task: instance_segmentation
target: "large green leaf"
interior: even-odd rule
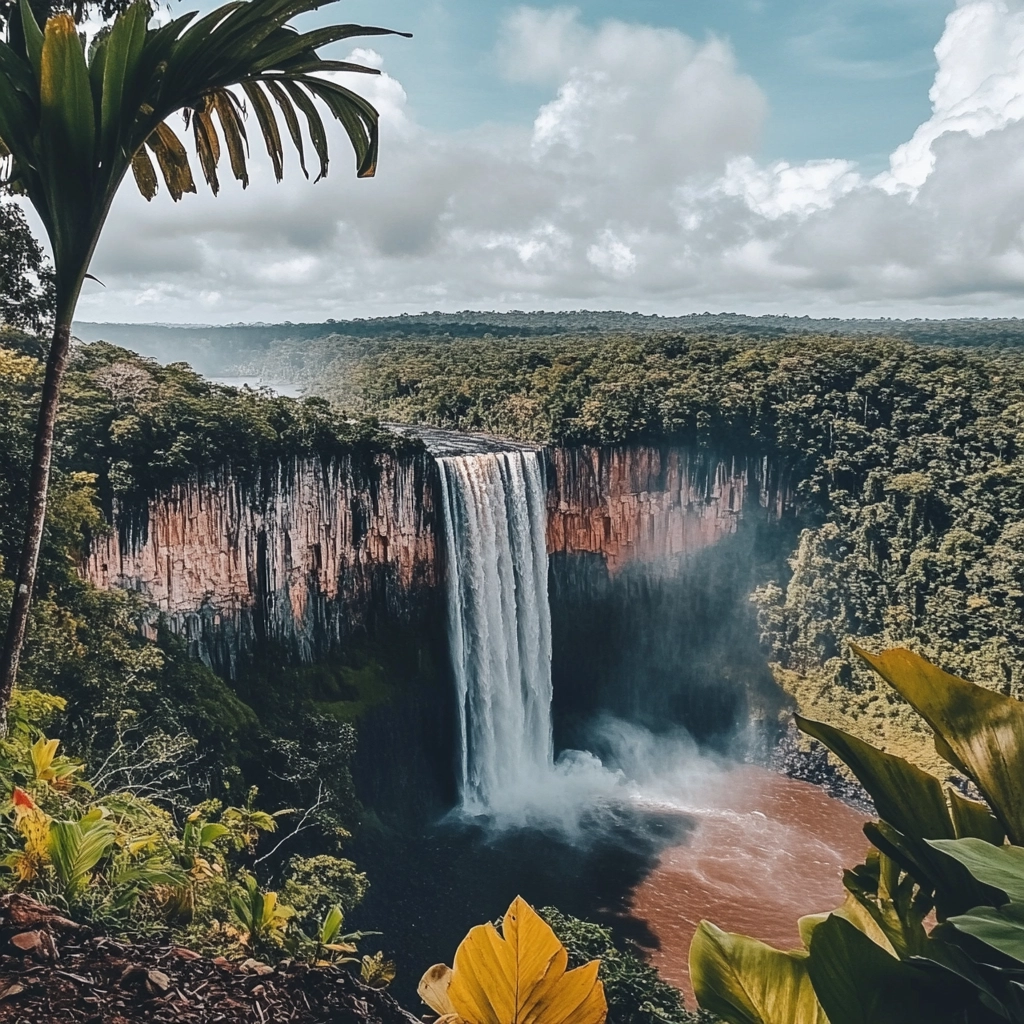
[[[1007,956],[1024,964],[1024,905],[1010,903],[999,909],[988,907],[977,907],[964,914],[951,917],[947,922],[959,931],[971,936]]]
[[[913,652],[897,648],[876,656],[853,645],[853,650],[903,696],[928,723],[938,736],[938,750],[948,749],[951,762],[965,770],[988,801],[1013,843],[1024,846],[1024,722],[1024,703],[948,674]]]
[[[807,970],[807,954],[782,952],[754,939],[725,932],[702,920],[693,938],[689,955],[690,977],[700,1006],[732,1024],[829,1024],[814,993]]]
[[[831,1024],[959,1024],[964,1021],[964,1007],[974,1000],[973,992],[949,975],[892,956],[846,920],[834,915],[813,930],[807,969],[815,992]]]
[[[978,839],[966,838],[958,840],[930,841],[929,845],[963,865],[976,880],[1004,893],[1010,901],[1024,905],[1024,848],[1009,846],[996,846]]]
[[[884,822],[868,823],[864,827],[865,834],[879,850],[898,864],[925,889],[934,893],[935,909],[940,920],[988,901],[991,892],[973,877],[964,866],[934,850],[926,841],[905,836]]]
[[[132,108],[141,55],[145,44],[148,18],[148,4],[136,3],[122,16],[115,21],[107,41],[104,60],[100,114],[100,131],[101,147],[108,160],[114,157],[120,139],[127,134],[135,112]]]
[[[942,786],[938,779],[902,758],[885,752],[849,734],[825,724],[805,719],[797,715],[796,721],[800,729],[823,743],[847,765],[871,796],[880,817],[906,835],[923,838],[954,838],[956,833],[948,810]]]

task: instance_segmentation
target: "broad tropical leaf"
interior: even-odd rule
[[[980,941],[1017,961],[1024,964],[1024,905],[1011,903],[999,909],[988,907],[976,907],[965,914],[951,917],[948,923],[959,931]]]
[[[802,731],[822,742],[847,765],[871,796],[880,817],[905,835],[929,839],[955,838],[955,832],[941,783],[933,776],[900,757],[884,752],[849,734],[825,724],[795,716],[797,724]]]
[[[996,846],[978,839],[967,838],[953,841],[931,841],[929,845],[962,864],[977,881],[1005,893],[1008,900],[1024,906],[1024,848],[1011,846]]]
[[[898,648],[875,656],[855,646],[854,651],[900,693],[926,721],[935,732],[937,750],[955,767],[969,776],[984,796],[1014,844],[1024,845],[1024,787],[1019,783],[1024,776],[1024,703],[946,673],[913,652]]]
[[[814,992],[807,969],[808,959],[806,952],[782,952],[754,939],[725,932],[702,920],[693,938],[689,954],[690,977],[700,1006],[732,1024],[830,1024]]]
[[[963,1021],[962,1001],[950,996],[962,986],[950,975],[912,962],[899,960],[873,941],[848,921],[833,915],[813,930],[807,968],[814,990],[830,1024],[908,1024],[919,1021],[931,1024],[952,1024]]]
[[[567,972],[568,954],[552,930],[520,896],[516,898],[504,916],[501,935],[491,923],[473,928],[457,949],[452,971],[439,964],[427,971],[419,986],[420,995],[438,1014],[455,1014],[468,1024],[603,1024],[608,1012],[602,984],[598,979],[598,960]]]

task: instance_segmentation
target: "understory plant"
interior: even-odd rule
[[[597,959],[568,971],[569,954],[549,924],[520,897],[515,898],[503,917],[500,932],[491,922],[472,928],[456,951],[452,969],[443,964],[434,965],[423,976],[417,989],[422,1000],[448,1024],[602,1024],[609,1013],[602,982],[598,978],[600,964]]]
[[[799,921],[803,948],[781,952],[749,937],[725,933],[708,922],[701,922],[690,949],[690,971],[699,1004],[732,1024],[985,1024],[1024,1020],[1024,703],[948,674],[909,650],[893,649],[877,656],[855,647],[854,651],[911,705],[934,735],[936,750],[953,771],[947,784],[909,762],[828,725],[797,718],[801,729],[824,744],[851,769],[873,799],[880,820],[864,826],[872,847],[864,863],[845,873],[846,902],[831,913],[808,916]]]
[[[343,933],[344,911],[356,905],[366,889],[366,879],[349,860],[326,856],[311,859],[324,875],[314,886],[306,859],[294,858],[299,870],[283,875],[281,890],[300,896],[300,910],[258,880],[252,869],[262,862],[255,854],[260,836],[277,830],[279,820],[293,811],[266,812],[257,807],[255,788],[241,807],[224,807],[213,799],[190,809],[183,818],[132,790],[96,786],[86,778],[83,764],[63,754],[60,741],[44,735],[38,723],[63,709],[61,699],[33,691],[16,690],[11,707],[11,730],[0,746],[0,890],[23,892],[57,907],[73,918],[130,938],[164,934],[202,952],[266,957],[282,951],[321,964],[358,963],[365,981],[383,988],[394,976],[394,966],[381,954],[356,958],[357,943],[369,933]]]

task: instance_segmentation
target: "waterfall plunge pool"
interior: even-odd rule
[[[461,804],[446,819],[412,834],[366,828],[354,852],[374,883],[352,925],[383,930],[382,944],[399,962],[396,996],[416,1008],[415,984],[427,966],[450,958],[469,927],[500,915],[515,896],[611,926],[617,935],[647,951],[666,979],[689,994],[686,951],[701,917],[786,948],[798,944],[797,917],[833,908],[842,901],[842,869],[859,862],[868,846],[860,829],[865,817],[808,784],[701,752],[682,728],[666,722],[658,735],[634,723],[605,718],[594,725],[590,749],[555,754],[552,719],[551,639],[543,454],[530,448],[438,454],[444,520],[449,642],[458,719],[455,769]]]

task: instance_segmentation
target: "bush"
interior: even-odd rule
[[[633,952],[621,948],[616,944],[610,929],[564,914],[556,908],[546,907],[539,912],[568,951],[570,970],[598,958],[601,962],[599,977],[603,983],[609,1010],[609,1024],[709,1024],[716,1019],[706,1013],[686,1011],[681,993],[661,979],[656,969]]]
[[[346,916],[362,901],[369,887],[366,875],[356,869],[356,865],[350,860],[329,855],[319,855],[310,857],[295,856],[290,861],[282,894],[287,903],[294,908],[302,924],[313,928],[326,917],[333,907],[338,906]]]

